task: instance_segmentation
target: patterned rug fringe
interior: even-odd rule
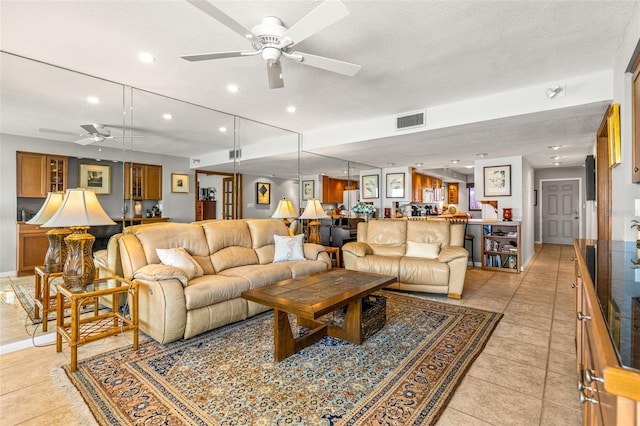
[[[75,386],[70,381],[65,371],[61,368],[55,368],[50,371],[50,376],[57,387],[61,389],[64,395],[75,414],[79,424],[86,426],[97,426],[98,424],[91,413],[89,408],[82,396]]]

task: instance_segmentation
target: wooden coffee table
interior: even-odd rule
[[[242,292],[241,296],[248,300],[274,308],[274,360],[279,362],[328,335],[356,344],[361,344],[362,298],[396,281],[396,277],[339,269],[331,269],[324,271],[283,281],[271,285]],[[336,327],[317,320],[322,316],[344,306],[348,306],[342,327]],[[299,325],[310,329],[309,333],[294,339],[287,313],[295,314]]]

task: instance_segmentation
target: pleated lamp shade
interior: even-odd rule
[[[284,198],[279,201],[277,208],[271,217],[278,219],[285,219],[294,218],[298,217],[292,203],[292,201]]]
[[[68,189],[60,207],[50,219],[41,226],[46,227],[71,227],[88,226],[115,225],[116,223],[109,217],[100,204],[94,191],[81,188],[76,189]]]
[[[315,219],[330,218],[325,212],[320,203],[316,198],[308,200],[303,213],[300,217],[300,219]]]
[[[41,208],[32,219],[26,222],[28,224],[41,225],[47,222],[56,212],[62,203],[65,193],[63,192],[49,192],[42,207]]]

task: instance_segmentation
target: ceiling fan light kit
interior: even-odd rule
[[[250,31],[209,2],[205,0],[185,0],[200,10],[250,41],[253,51],[236,51],[185,55],[180,57],[191,62],[236,57],[261,55],[267,64],[267,73],[269,88],[272,89],[284,87],[280,58],[283,56],[288,59],[296,61],[305,65],[352,77],[358,73],[362,66],[329,58],[296,51],[292,51],[293,46],[350,14],[344,3],[337,0],[327,0],[296,23],[291,28],[287,28],[279,18],[274,16],[267,16]]]

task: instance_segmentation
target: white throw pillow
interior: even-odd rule
[[[406,256],[411,257],[415,257],[431,259],[437,259],[441,248],[441,243],[422,243],[407,241],[407,249]]]
[[[204,273],[202,267],[194,260],[184,248],[180,247],[181,248],[161,249],[156,249],[156,252],[161,261],[165,265],[169,265],[184,270],[190,281],[193,277],[201,277]]]
[[[292,237],[286,237],[275,235],[274,234],[275,250],[273,263],[294,260],[305,260],[303,248],[303,241],[304,235],[300,234]]]

